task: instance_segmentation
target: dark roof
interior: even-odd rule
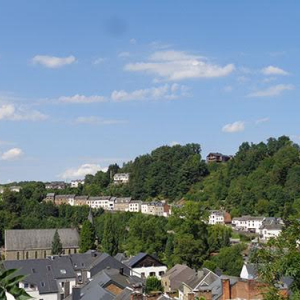
[[[89,200],[93,200],[91,201],[96,200],[110,200],[111,198],[111,196],[95,196],[93,197],[89,197]]]
[[[43,249],[51,249],[53,239],[56,229],[38,229],[22,230],[16,229],[18,230],[5,230],[5,247],[6,251],[20,250]],[[67,229],[58,229],[58,233],[63,246],[63,248],[78,248],[79,242],[79,235],[76,229],[65,228]]]
[[[149,256],[154,259],[158,262],[163,265],[155,256],[145,253],[140,252],[140,253],[133,257],[126,263],[129,267],[134,268],[135,265],[142,260],[147,256]]]
[[[192,276],[195,274],[195,271],[187,266],[185,265],[176,264],[176,265],[165,273],[161,278],[168,277],[170,281],[170,286],[173,291],[178,290],[183,281]]]
[[[123,203],[129,203],[131,201],[131,197],[126,197],[122,198],[116,198],[115,201],[116,204]]]
[[[252,277],[253,277],[253,279],[257,278],[258,274],[257,269],[257,265],[255,264],[246,264],[245,266],[249,275]]]
[[[51,293],[56,293],[60,290],[55,279],[70,278],[76,278],[76,275],[73,269],[70,259],[67,257],[62,257],[54,256],[53,258],[45,259],[24,260],[20,260],[4,261],[3,265],[6,270],[11,269],[18,269],[17,275],[25,275],[26,277],[23,282],[37,286],[40,294]]]
[[[125,260],[126,260],[126,255],[123,253],[118,253],[113,257],[116,259],[121,262]]]
[[[142,282],[141,278],[134,276],[129,276],[125,274],[121,274],[118,269],[111,269],[109,268],[102,271],[93,277],[93,280],[91,281],[82,288],[80,292],[82,296],[80,299],[84,299],[88,300],[93,299],[97,300],[104,299],[115,299],[115,295],[114,295],[109,291],[105,289],[108,285],[112,283],[122,289],[125,289],[133,284]]]
[[[125,274],[130,274],[130,270],[128,266],[125,265],[116,259],[112,257],[106,253],[100,253],[96,251],[88,251],[88,252],[81,254],[74,254],[70,255],[71,260],[74,268],[76,270],[88,270],[91,272],[91,276],[95,276],[95,275],[108,267],[113,269],[118,269],[118,270],[122,268]]]

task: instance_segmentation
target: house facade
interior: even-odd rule
[[[130,177],[129,173],[118,173],[114,175],[113,179],[115,184],[125,184],[129,183],[129,179]]]
[[[243,216],[241,217],[233,218],[232,221],[232,226],[234,229],[243,231],[250,232],[258,233],[260,232],[260,228],[262,225],[265,218],[266,217],[259,217],[247,216]]]
[[[129,204],[131,201],[131,197],[126,197],[122,198],[116,198],[115,201],[114,206],[114,210],[119,211],[129,211]]]
[[[146,253],[139,253],[139,254],[133,257],[126,263],[131,269],[131,275],[134,275],[143,278],[147,278],[151,276],[156,276],[159,280],[165,274],[167,270],[167,266],[165,265],[156,258]]]
[[[230,214],[224,211],[220,210],[212,210],[214,211],[210,211],[209,219],[208,223],[211,225],[222,224],[222,225],[231,224],[231,218]]]
[[[78,188],[80,184],[81,185],[84,185],[85,181],[82,179],[78,179],[76,180],[72,180],[70,184],[70,187],[73,188]]]
[[[213,162],[220,163],[229,161],[232,157],[233,156],[224,155],[220,153],[216,152],[216,153],[211,152],[213,153],[209,153],[206,158],[207,163],[211,163]]]

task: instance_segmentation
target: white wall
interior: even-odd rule
[[[165,266],[152,266],[154,267],[149,267],[133,268],[131,272],[131,275],[135,275],[139,277],[142,277],[142,273],[144,273],[144,275],[146,278],[150,276],[150,273],[154,272],[156,277],[159,279],[161,279],[161,277],[159,274],[159,272],[163,271],[165,274],[167,270],[167,267]]]

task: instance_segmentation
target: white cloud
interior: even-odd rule
[[[240,132],[244,131],[245,127],[245,122],[241,121],[238,121],[231,124],[228,124],[224,126],[223,125],[222,131],[227,133],[231,133]]]
[[[170,144],[171,147],[178,145],[180,145],[180,143],[176,141],[172,141]]]
[[[118,55],[119,58],[125,58],[130,56],[130,53],[128,52],[120,52]]]
[[[159,87],[154,87],[150,88],[137,90],[130,92],[123,90],[117,91],[113,91],[110,98],[114,101],[119,101],[142,100],[146,100],[165,99],[172,100],[180,97],[184,97],[188,96],[188,89],[186,86],[175,83],[171,85],[167,84]]]
[[[262,123],[265,123],[270,121],[270,118],[268,117],[264,118],[262,118],[255,121],[255,124],[258,125]]]
[[[69,96],[63,96],[58,98],[58,101],[64,103],[85,104],[101,102],[107,101],[105,100],[107,99],[103,96],[97,95],[88,96],[76,94],[77,95]]]
[[[42,55],[35,55],[37,56],[33,57],[32,62],[35,64],[39,64],[45,66],[43,67],[52,68],[58,68],[63,67],[63,66],[72,64],[76,62],[76,58],[72,55],[67,57],[61,57]]]
[[[105,171],[104,170],[106,169],[101,169],[100,165],[98,164],[84,164],[76,168],[70,168],[68,169],[58,176],[59,177],[63,179],[83,178],[87,175],[89,174],[93,175],[97,172],[101,170]]]
[[[78,117],[75,121],[76,124],[81,124],[98,125],[108,125],[123,124],[127,122],[122,120],[106,119],[94,116],[89,116],[87,117]]]
[[[95,59],[93,63],[94,65],[98,65],[101,64],[106,61],[106,58],[100,58],[102,57]]]
[[[24,153],[22,150],[23,149],[17,148],[13,148],[1,154],[1,160],[7,160],[7,161],[11,160],[15,160],[21,157]]]
[[[147,62],[132,63],[125,65],[124,69],[127,71],[138,72],[143,72],[155,75],[164,80],[173,81],[196,78],[213,78],[226,76],[233,72],[235,68],[233,64],[228,64],[223,67],[209,62],[205,57],[193,55],[187,53],[173,50],[167,50],[165,51],[158,51],[153,53],[149,58]]]
[[[266,89],[255,92],[248,94],[248,97],[267,97],[278,96],[283,92],[287,90],[293,90],[294,88],[294,86],[290,84],[281,84],[273,86],[272,86]]]
[[[0,106],[0,120],[21,121],[41,121],[47,119],[48,117],[40,112],[35,110],[31,110],[23,106],[18,107],[12,104],[6,104]]]
[[[280,68],[273,66],[269,66],[264,68],[260,71],[265,75],[288,75],[289,73]]]

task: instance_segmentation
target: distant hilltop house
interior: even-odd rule
[[[52,245],[53,239],[56,229],[38,229],[22,230],[17,229],[13,230],[5,230],[5,260],[17,260],[38,259],[45,258],[51,255]],[[59,234],[63,249],[63,254],[73,254],[78,252],[79,248],[79,235],[76,229],[64,228],[66,229],[58,229],[58,234]]]
[[[221,224],[222,225],[231,224],[231,217],[229,213],[225,211],[221,210],[212,210],[211,212],[210,210],[209,221],[208,223],[211,225]]]
[[[216,163],[226,162],[230,160],[231,158],[232,160],[232,156],[224,155],[220,153],[209,153],[206,158],[207,163],[218,162]]]
[[[124,184],[129,183],[129,179],[130,177],[129,173],[118,173],[114,175],[113,179],[115,184]]]
[[[71,188],[78,188],[80,184],[81,185],[84,185],[85,181],[82,179],[78,179],[76,180],[72,180],[70,184]]]
[[[53,181],[55,182],[46,183],[45,186],[46,189],[61,190],[65,189],[66,187],[66,183],[62,181]]]
[[[1,186],[0,189],[0,194],[3,194],[5,190],[5,189],[9,189],[11,192],[15,192],[19,193],[22,188],[21,186],[11,186],[7,187]]]

